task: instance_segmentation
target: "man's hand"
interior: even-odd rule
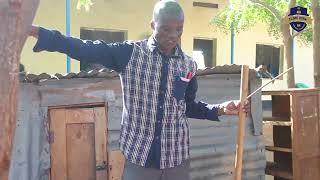
[[[250,112],[250,104],[247,100],[243,107],[240,108],[240,100],[233,100],[231,101],[227,101],[221,104],[220,105],[219,111],[219,115],[238,115],[240,110],[241,110],[247,114]]]
[[[34,36],[32,37],[38,38],[39,28],[38,26],[31,25],[29,29],[29,36]]]

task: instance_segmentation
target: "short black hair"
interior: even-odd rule
[[[160,22],[158,21],[162,19],[173,18],[183,18],[184,15],[181,7],[176,0],[161,0],[154,6],[153,15],[153,19],[151,19],[155,22]]]

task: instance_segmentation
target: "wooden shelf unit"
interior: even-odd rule
[[[266,143],[266,151],[273,153],[272,161],[267,159],[266,174],[273,176],[275,180],[283,180],[287,179],[300,180],[320,180],[320,122],[319,118],[320,114],[320,93],[319,89],[310,88],[312,89],[299,89],[279,90],[263,91],[261,95],[266,95],[271,96],[272,106],[272,117],[263,117],[264,135]]]

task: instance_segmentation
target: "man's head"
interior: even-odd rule
[[[168,54],[172,52],[172,51],[176,46],[183,32],[184,15],[183,11],[181,7],[176,1],[172,0],[163,0],[156,3],[156,4],[153,11],[153,18],[151,24],[151,26],[153,30],[153,34],[159,45],[161,50],[165,53]]]

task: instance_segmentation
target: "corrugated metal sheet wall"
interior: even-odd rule
[[[195,120],[189,120],[191,127],[191,155],[192,159],[191,164],[191,176],[193,180],[224,180],[233,179],[234,165],[235,155],[238,124],[238,117],[228,116],[222,117],[220,122],[215,122]],[[212,76],[200,77],[199,80],[199,87],[197,99],[212,103],[221,103],[221,102],[233,99],[239,99],[240,79],[240,75],[210,75]],[[243,175],[243,179],[256,180],[264,179],[264,171],[266,162],[265,158],[264,147],[262,136],[253,136],[253,122],[251,118],[247,118],[246,134],[245,141]]]
[[[33,131],[30,119],[43,119],[36,125],[40,126],[47,121],[42,109],[48,106],[58,105],[62,103],[84,103],[101,101],[107,101],[109,105],[108,113],[109,125],[109,149],[114,150],[119,149],[118,143],[122,108],[122,100],[120,84],[118,80],[84,79],[77,79],[73,80],[64,80],[43,82],[37,85],[27,84],[22,85],[19,107],[21,112],[19,112],[18,117],[25,122],[18,123],[15,145],[14,156],[11,171],[11,180],[30,180],[34,177],[46,179],[50,151],[39,144],[49,145],[45,138],[36,142],[33,138],[26,141],[20,141],[34,132],[39,136],[45,133],[45,129],[39,128],[39,131]],[[237,117],[226,116],[221,118],[221,122],[216,122],[205,120],[189,119],[191,130],[191,165],[190,174],[193,180],[229,180],[233,179],[238,121]],[[251,118],[248,118],[246,129],[243,174],[243,180],[256,180],[265,179],[264,169],[266,164],[264,146],[260,132],[261,120],[255,118],[254,124]],[[240,74],[216,74],[199,77],[199,87],[197,99],[210,103],[220,103],[227,100],[235,99],[239,99],[240,79]],[[39,161],[34,159],[27,167],[23,165],[29,154],[35,153],[35,149],[40,152],[41,156]],[[43,106],[38,111],[35,109],[27,111],[22,110],[27,107],[29,101],[34,101]],[[255,113],[261,113],[261,107],[256,105],[261,103],[261,97],[255,98],[259,103],[255,103]],[[34,95],[32,100],[28,99],[28,91],[34,91]],[[261,117],[261,114],[257,114],[253,117]],[[70,99],[70,102],[65,102],[65,99]],[[250,81],[251,85],[257,82]],[[48,97],[57,97],[52,99]],[[33,114],[38,117],[31,116]],[[43,170],[38,171],[39,168]]]

